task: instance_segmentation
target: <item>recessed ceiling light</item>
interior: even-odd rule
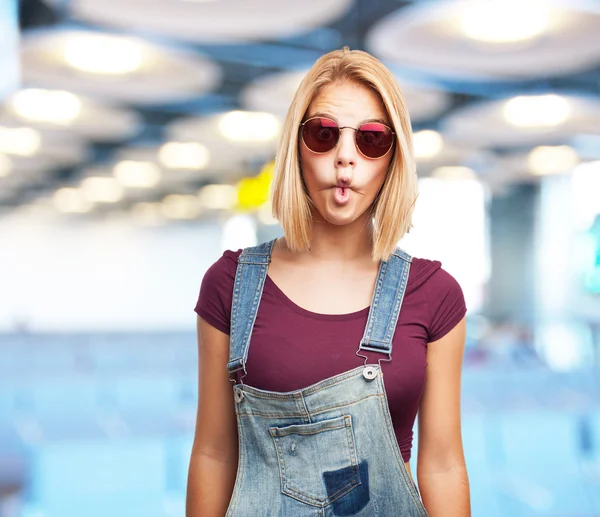
[[[145,188],[153,188],[160,180],[161,176],[161,172],[158,166],[151,162],[146,162],[130,160],[123,160],[116,164],[113,169],[113,174],[120,184],[126,187]]]
[[[532,150],[528,156],[528,166],[531,173],[535,175],[544,175],[562,173],[570,171],[578,164],[579,160],[577,153],[571,146],[539,146]]]
[[[161,208],[164,215],[171,219],[195,219],[200,214],[201,208],[198,198],[194,195],[185,195],[173,194],[165,197],[162,202]]]
[[[552,94],[547,95],[531,96],[518,96],[509,100],[504,104],[503,113],[506,121],[511,124],[518,127],[550,127],[559,125],[566,121],[570,116],[571,110],[569,102],[564,98],[558,95]]]
[[[123,37],[99,34],[77,33],[69,36],[64,45],[64,60],[72,67],[85,72],[106,75],[118,75],[131,73],[141,68],[143,60],[143,54],[141,45]]]
[[[87,213],[92,209],[93,203],[86,199],[80,190],[75,188],[61,188],[56,191],[53,196],[52,199],[53,204],[58,211],[66,213]]]
[[[261,112],[232,111],[222,116],[218,123],[221,134],[227,138],[234,141],[257,142],[265,142],[275,139],[279,133],[279,121],[275,116],[269,113]]]
[[[413,134],[413,142],[415,158],[420,159],[427,159],[433,157],[439,153],[443,147],[443,140],[441,136],[438,132],[431,130],[422,130]]]
[[[0,152],[22,156],[33,156],[38,152],[41,146],[41,137],[38,131],[30,128],[18,128],[0,127]]]
[[[38,89],[31,88],[22,90],[16,93],[12,98],[11,103],[14,110],[18,116],[32,121],[47,122],[59,124],[66,124],[71,122],[79,116],[81,109],[81,102],[79,98],[70,92],[59,90],[54,91],[50,90]]]
[[[196,142],[169,142],[162,145],[159,151],[158,156],[159,160],[167,167],[175,169],[183,169],[200,170],[205,168],[208,164],[210,160],[210,154],[206,146]]]
[[[549,27],[549,10],[542,2],[531,0],[524,1],[514,0],[504,0],[500,2],[474,0],[461,4],[461,13],[459,17],[459,24],[462,31],[469,38],[483,42],[500,44],[517,42],[531,39],[543,33]]]
[[[123,198],[123,189],[116,179],[111,177],[90,177],[83,180],[81,184],[81,188],[85,198],[92,202],[115,203],[119,201]]]
[[[198,196],[201,206],[208,209],[232,209],[237,205],[238,197],[237,189],[234,185],[218,184],[211,185],[208,185],[200,189]]]

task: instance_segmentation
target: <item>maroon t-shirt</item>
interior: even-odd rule
[[[365,360],[355,355],[365,329],[369,308],[348,314],[334,315],[315,313],[298,306],[283,293],[271,279],[267,276],[251,340],[244,383],[265,390],[284,392],[300,389],[363,364]],[[414,258],[410,270],[406,291],[393,340],[392,362],[381,362],[391,416],[396,436],[404,461],[410,461],[414,424],[425,382],[427,344],[441,338],[464,317],[466,308],[462,291],[456,280],[442,268],[439,261]],[[202,281],[195,312],[210,324],[229,335],[233,287],[240,250],[235,252],[227,250],[207,271]],[[375,352],[362,352],[374,363],[385,355]]]

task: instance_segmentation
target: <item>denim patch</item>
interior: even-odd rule
[[[347,494],[336,500],[332,504],[332,509],[335,516],[348,516],[353,515],[364,509],[370,499],[369,488],[368,461],[361,461],[359,464],[359,477],[361,484],[354,488]],[[351,480],[353,476],[354,467],[347,467],[342,469],[323,473],[323,478],[329,496],[332,497],[340,485],[343,484],[345,479]]]

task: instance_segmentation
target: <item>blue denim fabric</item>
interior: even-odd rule
[[[366,364],[365,356],[365,364],[302,389],[283,393],[262,390],[243,383],[243,378],[233,386],[239,437],[239,460],[236,481],[226,517],[331,517],[335,516],[426,517],[426,512],[417,489],[407,471],[394,433],[380,364]],[[245,369],[252,331],[264,285],[274,240],[245,250],[240,255],[234,286],[231,328],[229,374]],[[366,329],[357,349],[382,352],[391,361],[392,340],[405,292],[412,257],[397,248],[388,261],[381,261]]]

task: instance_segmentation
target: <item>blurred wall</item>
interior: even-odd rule
[[[7,218],[0,223],[0,283],[2,290],[0,297],[0,332],[14,330],[17,325],[31,331],[78,331],[127,330],[138,331],[195,329],[194,307],[201,279],[207,267],[221,255],[220,226],[195,222],[192,226],[170,226],[166,228],[137,228],[121,222],[89,223],[66,225],[55,222],[35,223]]]
[[[534,297],[535,289],[535,251],[533,245],[535,241],[535,222],[538,210],[539,189],[537,185],[523,184],[508,187],[507,192],[493,196],[489,205],[490,221],[490,245],[492,274],[490,278],[486,312],[496,320],[510,320],[522,323],[531,323],[534,317],[535,303]]]

